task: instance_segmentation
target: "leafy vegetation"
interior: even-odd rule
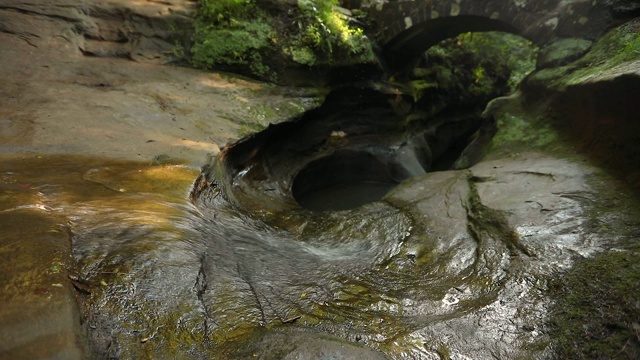
[[[331,62],[336,54],[345,52],[352,55],[362,55],[366,58],[373,58],[369,41],[365,36],[362,29],[349,26],[348,18],[336,9],[339,0],[298,0],[299,15],[294,21],[298,31],[293,33],[289,48],[294,61],[306,65],[314,65],[317,61]]]
[[[256,6],[252,0],[201,0],[201,8],[195,25],[194,44],[192,48],[192,61],[196,66],[204,68],[223,67],[245,67],[255,74],[261,76],[267,76],[269,69],[263,62],[260,50],[266,48],[271,45],[275,37],[275,32],[268,22],[266,14]]]
[[[317,65],[374,60],[369,41],[360,28],[350,26],[348,17],[337,9],[338,0],[298,0],[297,6],[291,8],[284,19],[281,13],[273,14],[262,8],[253,0],[200,0],[201,7],[197,17],[192,54],[192,64],[204,68],[218,68],[242,72],[262,78],[271,80],[275,79],[273,64],[287,62],[293,65]]]
[[[433,111],[439,110],[451,103],[455,103],[457,107],[464,106],[468,108],[476,106],[483,108],[486,103],[493,98],[507,94],[513,91],[524,77],[535,68],[536,49],[530,42],[520,37],[504,33],[488,32],[486,33],[466,33],[445,41],[429,49],[425,57],[412,72],[410,80],[414,98]]]

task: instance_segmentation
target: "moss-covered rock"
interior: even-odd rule
[[[578,38],[567,38],[558,40],[540,50],[537,61],[537,68],[544,68],[560,66],[576,60],[582,56],[588,51],[592,44],[592,41]]]
[[[192,63],[198,67],[231,71],[269,81],[278,82],[292,82],[288,74],[295,73],[298,68],[306,71],[304,82],[323,72],[317,70],[339,66],[363,63],[373,63],[375,59],[371,44],[361,28],[354,25],[353,19],[337,6],[338,0],[309,0],[287,1],[263,0],[200,0],[201,6],[198,15],[192,50]]]
[[[622,74],[638,73],[640,58],[640,20],[636,19],[628,22],[610,31],[597,40],[584,56],[566,65],[546,68],[532,74],[523,85],[531,87],[561,91],[570,86],[578,85],[612,79]]]
[[[638,300],[640,270],[638,266],[637,201],[629,187],[638,187],[636,167],[640,158],[637,135],[640,131],[637,116],[640,111],[637,95],[640,90],[640,21],[634,20],[612,30],[596,41],[585,55],[570,63],[538,70],[528,77],[518,94],[509,98],[495,99],[484,113],[495,120],[498,130],[489,152],[489,158],[502,158],[512,153],[533,150],[594,165],[601,170],[592,176],[590,183],[598,197],[589,202],[590,221],[584,225],[590,238],[605,237],[607,241],[600,254],[579,254],[576,266],[567,271],[559,271],[550,283],[550,294],[554,301],[549,323],[552,348],[557,358],[637,358],[640,353],[640,343],[637,336],[640,326],[638,322],[640,308]],[[550,65],[563,63],[549,60]]]
[[[557,277],[552,284],[552,290],[558,299],[554,309],[553,334],[557,341],[556,351],[559,358],[640,358],[640,340],[637,335],[640,330],[640,304],[637,299],[640,292],[640,253],[637,249],[609,252],[581,262],[569,272]]]

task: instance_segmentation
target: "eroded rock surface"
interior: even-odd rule
[[[71,252],[75,223],[67,210],[78,205],[77,199],[104,191],[116,193],[128,187],[106,178],[105,173],[126,171],[112,164],[103,172],[90,170],[100,168],[104,157],[139,162],[136,166],[183,163],[198,167],[227,142],[236,139],[248,131],[261,128],[272,122],[282,121],[315,105],[316,93],[291,89],[284,91],[262,84],[162,64],[173,61],[177,42],[186,39],[180,29],[190,21],[194,3],[189,1],[162,2],[148,1],[0,1],[0,163],[0,221],[3,232],[0,236],[0,289],[3,306],[0,312],[0,358],[90,358],[75,295],[85,295],[89,288],[78,276]],[[180,197],[185,200],[188,186],[198,174],[192,172],[184,181]],[[254,97],[263,95],[265,101],[254,102]],[[150,190],[166,193],[166,186]],[[101,213],[105,208],[99,208],[93,214]]]
[[[310,150],[301,144],[322,144],[325,137],[306,137],[305,126],[291,125],[294,129],[282,138],[276,128],[227,147],[196,184],[194,196],[197,205],[213,223],[225,223],[231,209],[249,222],[257,221],[263,235],[252,240],[264,243],[261,249],[286,248],[276,263],[258,254],[250,264],[243,260],[246,243],[232,257],[243,265],[237,268],[257,299],[255,314],[245,309],[243,318],[255,318],[257,326],[285,326],[292,331],[324,331],[373,348],[392,358],[439,358],[443,356],[467,356],[473,358],[554,357],[558,310],[553,305],[557,295],[556,279],[577,263],[612,250],[634,254],[637,249],[637,214],[633,207],[638,200],[628,185],[613,185],[607,171],[615,174],[629,168],[627,162],[597,163],[604,156],[635,158],[634,142],[626,134],[635,133],[634,106],[627,96],[638,83],[633,59],[612,59],[618,62],[605,73],[592,74],[581,66],[591,59],[587,57],[568,66],[570,76],[559,75],[543,89],[534,74],[518,94],[492,102],[484,116],[495,119],[498,130],[485,160],[466,170],[425,173],[403,182],[379,202],[344,212],[316,212],[303,209],[295,201],[293,179],[306,168],[291,158],[298,156],[315,159],[317,151],[267,151],[282,148]],[[330,158],[337,163],[351,155],[339,151],[352,145],[342,136],[334,136]],[[579,101],[587,101],[596,110],[580,124],[574,123]],[[366,150],[382,159],[387,143],[378,141],[381,151],[372,146]],[[633,344],[633,324],[623,319],[628,342]],[[228,339],[226,345],[236,349],[246,346],[244,340]],[[583,149],[573,136],[596,141]],[[614,153],[603,151],[604,144],[618,144]],[[618,305],[633,312],[633,302]],[[342,130],[328,128],[323,135],[330,135]],[[619,127],[607,127],[603,121],[614,121]],[[638,350],[635,344],[627,352],[632,355]],[[278,271],[291,273],[283,280]],[[529,101],[544,94],[543,101]],[[322,119],[313,124],[322,129]],[[620,31],[634,27],[632,22]],[[272,136],[276,145],[268,145]],[[606,95],[598,89],[609,89]],[[285,164],[278,170],[279,160]]]
[[[214,154],[227,142],[252,129],[264,127],[269,123],[282,121],[313,106],[316,95],[292,89],[282,92],[265,85],[185,68],[159,65],[175,60],[173,36],[181,36],[180,28],[187,26],[194,9],[194,2],[181,0],[168,2],[140,1],[27,2],[10,0],[0,3],[1,73],[4,81],[1,89],[0,151],[7,153],[67,153],[112,157],[153,162],[158,157],[176,162],[182,161],[198,166],[206,161],[208,153]],[[252,101],[259,92],[266,97],[264,102]]]
[[[17,36],[32,47],[37,47],[42,42],[49,42],[49,37],[60,37],[59,43],[65,43],[71,52],[80,51],[87,55],[114,57],[122,57],[149,62],[167,63],[179,59],[173,52],[179,47],[183,47],[189,41],[192,21],[196,8],[196,2],[187,0],[133,2],[116,0],[112,1],[73,1],[59,0],[43,2],[28,2],[13,0],[5,0],[0,6],[0,31]]]
[[[587,255],[599,249],[601,240],[589,234],[586,225],[591,217],[585,206],[595,195],[585,182],[588,170],[573,163],[534,153],[479,164],[468,170],[430,173],[401,184],[380,203],[343,213],[312,213],[302,210],[287,213],[286,222],[279,218],[285,214],[268,215],[274,208],[249,205],[250,214],[276,226],[304,245],[301,252],[292,248],[275,263],[260,256],[259,266],[247,264],[242,266],[245,279],[258,294],[260,314],[285,312],[289,318],[297,318],[288,328],[321,329],[380,350],[391,358],[438,358],[442,352],[486,359],[492,354],[507,357],[543,354],[523,350],[528,346],[545,341],[545,320],[549,304],[544,295],[548,279],[572,264],[578,254]],[[224,222],[226,204],[218,202],[211,208],[216,215],[213,222]],[[278,324],[282,317],[272,316],[257,319],[258,324]],[[262,242],[268,247],[279,246],[264,232]],[[286,280],[280,278],[279,271],[289,272]],[[275,240],[285,245],[288,240]],[[305,275],[298,281],[296,274]],[[286,281],[286,289],[279,282]]]
[[[2,149],[0,219],[10,225],[0,238],[2,265],[3,312],[1,355],[85,357],[72,296],[78,295],[91,358],[346,358],[437,359],[449,357],[490,358],[554,358],[552,280],[565,275],[575,263],[604,252],[637,253],[638,230],[637,177],[633,171],[636,102],[630,102],[638,84],[637,59],[625,58],[595,75],[583,66],[544,70],[559,87],[532,76],[519,94],[493,102],[484,119],[495,119],[498,129],[485,160],[467,169],[428,172],[421,143],[406,138],[406,129],[379,127],[374,134],[365,132],[370,113],[395,114],[383,106],[359,110],[360,121],[352,128],[278,126],[234,144],[202,172],[166,163],[166,155],[195,163],[241,132],[235,118],[263,118],[262,126],[291,117],[254,107],[257,100],[294,115],[315,104],[297,92],[257,94],[264,86],[190,70],[110,58],[85,57],[80,50],[92,20],[105,30],[105,49],[131,57],[132,36],[119,35],[121,25],[58,1],[42,5],[5,2],[1,57],[6,84],[2,87]],[[317,212],[300,207],[291,191],[299,166],[353,144],[367,151],[384,148],[377,156],[406,167],[413,178],[405,179],[382,200],[346,211]],[[435,126],[425,139],[433,156],[437,147],[443,154],[456,135],[474,127],[462,122],[459,129]],[[75,153],[144,160],[136,163],[50,155],[54,153]],[[565,117],[582,126],[586,147],[576,146],[573,128],[563,128]],[[256,164],[255,139],[274,142]],[[306,137],[292,131],[274,139],[269,136],[287,127],[310,130]],[[13,17],[42,24],[43,33],[27,28]],[[633,333],[623,350],[632,356],[638,347]],[[42,312],[22,311],[32,300],[42,305]],[[278,161],[293,148],[296,160]],[[31,326],[49,323],[48,331],[36,332]],[[604,158],[621,160],[608,165],[593,154],[604,154]],[[289,105],[289,95],[301,100],[301,106]],[[619,325],[634,329],[633,320]],[[117,6],[105,14],[120,14]],[[18,318],[23,314],[39,321]],[[171,5],[150,3],[165,9]]]

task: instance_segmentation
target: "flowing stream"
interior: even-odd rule
[[[148,164],[62,156],[19,158],[1,165],[3,214],[28,213],[55,233],[68,233],[74,262],[61,261],[79,295],[91,348],[96,358],[324,358],[419,359],[539,356],[546,348],[545,321],[550,300],[545,297],[548,279],[571,264],[574,258],[597,250],[601,240],[589,234],[587,205],[593,196],[585,180],[589,170],[570,162],[534,153],[483,162],[468,169],[428,172],[455,167],[455,160],[473,143],[469,135],[484,125],[472,116],[446,121],[417,122],[421,127],[403,125],[388,102],[389,95],[347,88],[328,96],[324,106],[231,144],[201,170],[178,165]]]
[[[489,352],[509,357],[528,352],[522,349],[545,341],[542,326],[548,304],[544,296],[547,277],[571,262],[571,254],[597,248],[599,240],[586,236],[582,202],[591,196],[582,179],[582,170],[565,161],[535,157],[481,164],[470,170],[439,172],[405,181],[382,200],[346,211],[314,211],[299,207],[279,209],[229,201],[232,196],[210,183],[194,169],[176,165],[154,165],[72,157],[20,158],[2,165],[2,187],[12,195],[3,197],[3,213],[26,212],[59,223],[50,230],[69,233],[76,265],[67,264],[84,305],[85,325],[97,357],[156,358],[160,357],[263,358],[340,356],[350,358],[434,358],[457,353],[484,359]]]

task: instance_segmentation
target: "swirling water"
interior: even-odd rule
[[[69,228],[76,265],[72,270],[84,283],[85,322],[94,351],[101,357],[181,357],[240,358],[297,352],[294,345],[315,339],[326,349],[338,342],[343,350],[396,358],[437,358],[446,354],[479,358],[528,354],[526,348],[545,341],[543,327],[548,301],[544,295],[547,276],[570,263],[571,253],[598,248],[597,240],[585,237],[582,197],[591,197],[581,178],[581,170],[568,163],[551,159],[520,160],[507,163],[482,165],[469,171],[441,172],[407,181],[381,201],[352,210],[320,213],[303,210],[279,215],[243,209],[212,193],[189,201],[189,190],[199,171],[179,166],[155,166],[90,159],[62,158],[39,163],[17,161],[3,170],[4,187],[28,183],[27,194],[3,211],[31,211],[60,220],[60,226]],[[545,178],[531,171],[537,167],[537,172],[554,174]],[[553,211],[540,211],[539,204]]]

